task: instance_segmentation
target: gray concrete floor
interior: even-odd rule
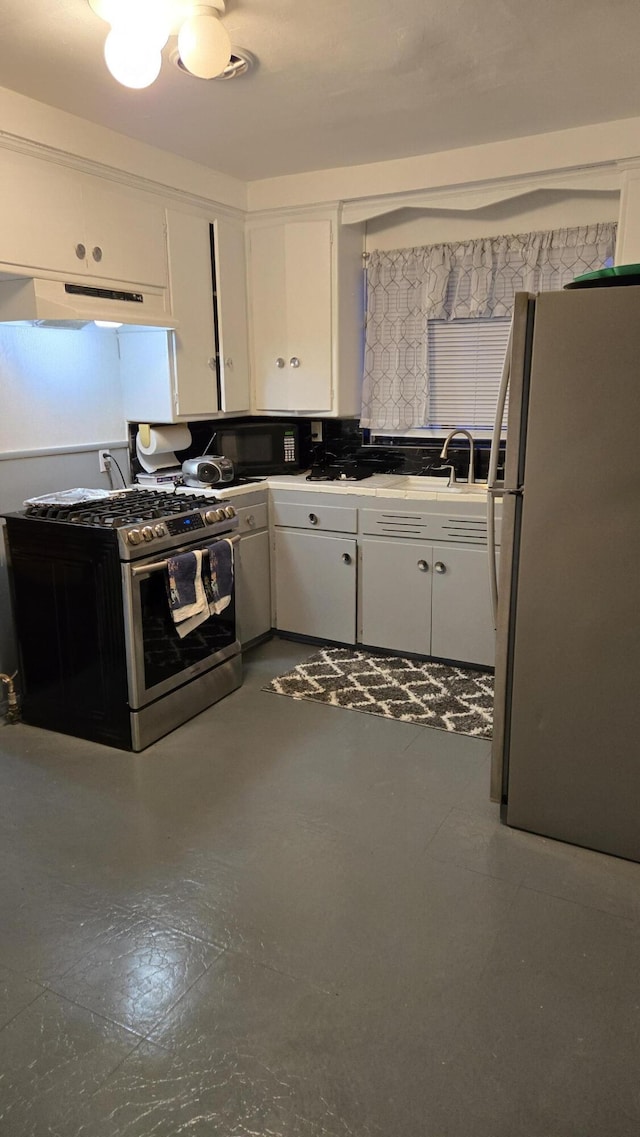
[[[309,647],[277,640],[249,654],[244,688],[137,757],[24,726],[0,728],[1,835],[0,960],[0,1134],[10,1137],[442,1137],[635,1137],[640,1129],[640,866],[505,829],[488,799],[489,743],[264,693],[260,686],[310,653]]]

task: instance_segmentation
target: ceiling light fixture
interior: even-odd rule
[[[215,0],[215,2],[195,5],[192,13],[182,25],[178,35],[178,46],[180,57],[187,71],[198,78],[209,79],[220,74],[229,63],[231,56],[231,42],[228,32],[219,19],[219,13],[224,11],[224,0]]]
[[[159,75],[162,61],[161,53],[170,35],[177,35],[181,70],[199,78],[209,79],[221,75],[230,64],[232,53],[230,37],[220,18],[225,12],[225,0],[206,0],[197,4],[189,0],[88,0],[93,11],[111,26],[104,48],[105,61],[110,72],[117,81],[130,88],[139,89],[150,86]]]

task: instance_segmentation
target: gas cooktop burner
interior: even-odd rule
[[[361,481],[381,471],[369,465],[352,460],[342,460],[313,467],[307,476],[307,480],[314,481],[353,480]]]

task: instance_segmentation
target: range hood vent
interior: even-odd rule
[[[92,321],[108,321],[134,327],[174,328],[176,324],[167,310],[165,290],[153,287],[138,289],[134,286],[116,285],[110,288],[85,284],[81,281],[60,281],[25,277],[0,281],[0,322],[23,323],[44,327],[81,328]]]

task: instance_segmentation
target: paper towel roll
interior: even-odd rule
[[[149,445],[145,445],[141,442],[140,433],[136,434],[136,452],[143,469],[150,473],[170,467],[180,465],[175,452],[186,449],[191,445],[192,439],[188,426],[184,424],[150,427]]]

